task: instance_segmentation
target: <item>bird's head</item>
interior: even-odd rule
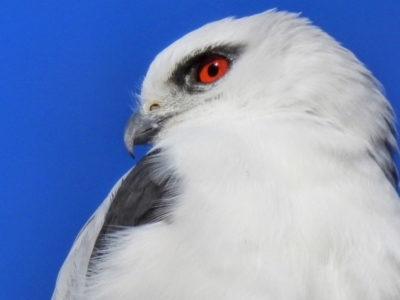
[[[208,24],[188,34],[168,47],[157,56],[151,65],[144,80],[140,96],[141,106],[127,123],[124,138],[127,149],[132,153],[133,144],[153,143],[166,130],[187,119],[200,118],[206,115],[223,113],[228,111],[250,116],[282,115],[291,118],[299,117],[312,118],[336,129],[358,137],[370,143],[384,164],[393,164],[390,151],[395,148],[393,113],[376,80],[351,52],[340,46],[335,40],[305,19],[295,14],[271,10],[254,16],[237,19],[230,18]]]

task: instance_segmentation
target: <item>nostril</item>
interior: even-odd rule
[[[150,111],[156,110],[160,108],[160,105],[156,103],[152,104],[149,108]]]

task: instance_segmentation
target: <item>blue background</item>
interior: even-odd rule
[[[131,112],[132,92],[138,92],[140,84],[153,57],[166,46],[184,34],[208,22],[232,15],[239,17],[256,13],[275,7],[296,12],[300,12],[352,50],[373,72],[383,84],[396,112],[400,115],[400,0],[352,1],[346,0],[326,1],[304,0],[258,1],[244,0],[164,1],[48,0],[34,1],[2,0],[0,4],[0,220],[1,229],[0,256],[0,299],[50,299],[58,271],[79,229],[102,201],[113,185],[135,162],[125,151],[122,139],[123,128]]]

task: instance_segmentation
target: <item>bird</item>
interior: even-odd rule
[[[397,172],[393,157],[397,149],[394,113],[379,82],[354,54],[306,18],[298,14],[274,9],[240,19],[232,17],[209,23],[185,35],[157,55],[147,71],[138,96],[139,106],[127,122],[123,138],[128,151],[134,156],[134,145],[152,144],[148,153],[121,178],[78,235],[58,275],[52,300],[93,299],[231,300],[304,299],[346,300],[355,299],[400,299],[400,204],[396,189],[398,184]]]

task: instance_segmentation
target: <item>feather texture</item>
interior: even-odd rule
[[[171,204],[167,218],[139,226],[132,226],[107,234],[107,244],[101,255],[94,263],[95,272],[86,275],[80,269],[90,258],[90,252],[100,231],[112,197],[106,200],[80,235],[60,273],[53,299],[154,299],[175,300],[226,299],[233,300],[302,299],[351,300],[355,299],[386,300],[400,298],[400,205],[395,189],[397,177],[392,155],[396,148],[393,113],[376,80],[353,54],[307,20],[286,12],[268,11],[262,14],[240,19],[226,19],[209,24],[185,36],[160,53],[152,63],[144,80],[141,95],[141,115],[169,116],[162,124],[163,128],[154,139],[154,149],[163,149],[155,158],[158,167],[152,171],[152,181],[166,183],[168,178],[179,178],[179,185],[171,184],[171,192],[160,200],[165,205]],[[209,53],[223,55],[229,62],[229,70],[225,76],[209,85],[198,83],[195,76],[200,60]],[[157,111],[149,109],[157,100]],[[79,264],[79,271],[71,267]]]

